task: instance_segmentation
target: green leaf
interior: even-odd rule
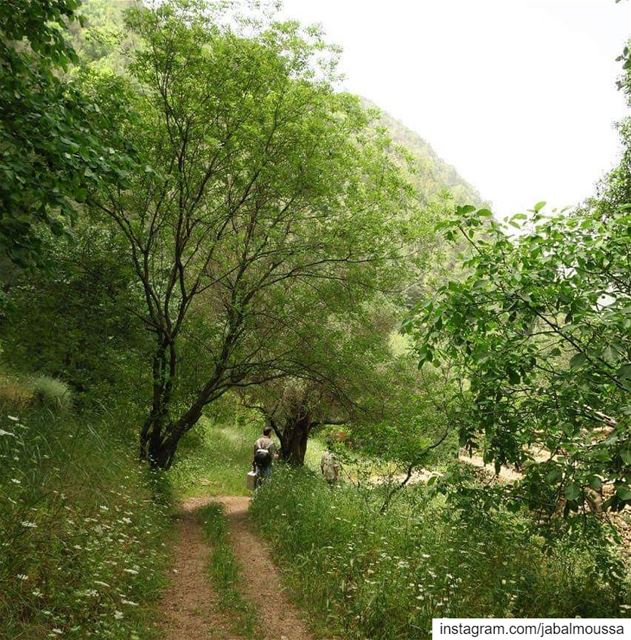
[[[570,501],[576,501],[580,497],[581,493],[581,489],[579,485],[575,482],[571,482],[565,487],[564,493],[565,497]]]
[[[534,211],[538,213],[540,211],[545,207],[546,203],[545,201],[539,201],[541,202],[537,202],[534,206]]]
[[[619,485],[616,489],[616,493],[617,497],[624,501],[631,501],[631,488],[627,485]]]
[[[620,378],[624,380],[627,379],[631,379],[631,363],[628,363],[623,365],[617,370],[616,375]]]
[[[631,448],[625,448],[627,449],[623,449],[620,453],[622,459],[625,465],[631,465]]]
[[[546,475],[546,481],[551,484],[555,484],[559,482],[562,478],[562,470],[558,467],[553,467]]]
[[[584,364],[587,360],[587,356],[583,353],[576,353],[571,359],[569,364],[571,368],[578,368]]]
[[[602,487],[602,483],[601,479],[597,476],[595,476],[591,478],[589,483],[591,488],[595,490],[595,491],[599,491]]]

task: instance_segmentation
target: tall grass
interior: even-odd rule
[[[49,376],[42,375],[34,378],[30,384],[36,403],[43,407],[48,408],[54,411],[64,412],[71,409],[73,402],[73,396],[69,387],[65,382]]]
[[[33,391],[31,387],[21,380],[0,371],[0,411],[22,411],[33,405],[35,399]]]
[[[254,442],[262,435],[263,424],[256,412],[245,416],[237,414],[227,419],[223,417],[219,420],[204,416],[195,427],[185,436],[180,444],[174,465],[169,473],[169,478],[178,497],[191,497],[205,495],[249,495],[246,485],[246,475],[251,469]],[[319,470],[320,459],[326,447],[321,438],[313,438],[309,441],[305,462],[308,467],[314,470]]]
[[[233,632],[242,637],[253,640],[255,636],[255,623],[258,618],[255,606],[241,595],[241,585],[242,581],[241,570],[233,552],[229,537],[228,526],[223,506],[217,503],[212,503],[200,509],[198,515],[212,548],[212,552],[209,567],[210,578],[217,592],[221,608],[230,614]]]
[[[168,550],[169,516],[169,497],[156,480],[130,456],[125,441],[116,438],[116,420],[57,415],[49,410],[42,409],[18,415],[0,415],[0,637],[36,640],[53,637],[135,640],[153,637],[153,607],[161,586]]]
[[[9,411],[23,411],[35,407],[45,408],[56,413],[63,413],[69,411],[73,405],[73,394],[68,384],[61,380],[49,376],[43,375],[27,378],[12,374],[0,373],[0,410]]]
[[[259,529],[271,542],[292,590],[302,605],[320,620],[322,635],[338,633],[348,638],[384,640],[428,638],[433,617],[613,617],[625,615],[628,593],[623,585],[605,577],[598,553],[580,539],[562,540],[552,547],[532,532],[523,516],[500,512],[490,515],[487,521],[474,524],[420,486],[410,489],[397,501],[395,509],[380,516],[377,507],[380,501],[347,485],[332,490],[313,474],[303,470],[278,469],[272,481],[257,491],[250,509]]]
[[[211,418],[203,418],[185,437],[179,447],[175,463],[169,474],[174,488],[178,495],[183,497],[205,495],[247,495],[246,475],[251,468],[254,441],[260,436],[261,425],[254,421],[235,424],[216,423]]]

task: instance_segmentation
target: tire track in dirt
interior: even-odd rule
[[[230,539],[236,557],[240,563],[243,577],[243,596],[257,606],[260,618],[258,626],[266,640],[313,640],[299,610],[289,599],[282,586],[278,572],[272,561],[271,554],[268,548],[252,531],[249,525],[247,513],[249,502],[248,497],[227,496],[216,499],[224,505],[230,528]]]
[[[247,513],[249,497],[226,496],[189,499],[182,504],[178,519],[172,571],[170,582],[163,595],[160,607],[162,618],[159,626],[163,640],[243,640],[231,631],[230,614],[219,610],[219,599],[213,588],[208,572],[212,549],[204,534],[196,511],[213,501],[223,504],[229,525],[229,539],[242,573],[243,597],[255,605],[259,613],[259,619],[255,626],[264,640],[313,640],[299,611],[290,601],[283,589],[278,572],[272,561],[268,548],[250,529]]]
[[[229,619],[218,612],[218,598],[212,587],[208,572],[208,566],[211,552],[197,518],[197,510],[210,502],[209,498],[194,498],[183,503],[178,518],[173,564],[170,583],[163,595],[159,611],[163,614],[160,626],[163,640],[241,640],[230,632]]]

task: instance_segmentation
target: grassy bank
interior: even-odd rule
[[[154,637],[155,605],[164,577],[170,539],[169,495],[160,482],[132,457],[131,444],[120,429],[126,414],[96,417],[57,414],[47,408],[21,412],[3,411],[0,417],[0,637],[35,640],[56,637],[140,640]]]
[[[617,617],[626,615],[624,586],[604,574],[603,557],[578,538],[559,540],[552,548],[531,531],[523,517],[498,511],[486,521],[473,522],[445,505],[443,498],[429,496],[426,488],[419,486],[406,492],[393,510],[381,516],[368,496],[346,485],[332,491],[318,478],[306,471],[280,470],[271,482],[258,492],[250,509],[258,527],[273,545],[288,581],[301,604],[322,621],[322,635],[338,633],[350,639],[400,640],[411,637],[428,638],[432,617]]]
[[[237,425],[216,422],[209,418],[204,417],[186,436],[179,448],[176,460],[169,474],[170,481],[178,497],[187,497],[205,495],[247,495],[246,482],[246,474],[251,469],[253,443],[260,434],[260,426],[254,421]]]

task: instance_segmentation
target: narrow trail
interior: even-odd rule
[[[160,609],[163,617],[160,625],[163,640],[237,640],[238,637],[230,632],[229,620],[218,612],[218,599],[212,587],[208,573],[208,566],[211,550],[206,541],[197,518],[197,510],[211,501],[205,498],[189,499],[181,505],[176,534],[177,539],[174,551],[174,559],[170,582],[162,598]]]
[[[298,609],[292,604],[283,589],[269,550],[250,528],[247,514],[249,497],[226,496],[220,497],[190,499],[183,503],[178,519],[177,540],[174,552],[174,563],[170,583],[163,596],[161,608],[163,619],[160,625],[163,640],[241,640],[231,630],[229,613],[219,611],[218,599],[207,573],[212,550],[205,538],[197,517],[197,510],[211,502],[219,502],[224,505],[230,531],[230,541],[241,568],[243,579],[243,597],[255,605],[260,615],[256,627],[262,629],[261,638],[265,640],[312,640]]]
[[[241,565],[244,581],[244,597],[254,603],[258,609],[262,627],[265,631],[266,640],[311,640],[311,636],[298,610],[290,601],[282,587],[278,572],[272,561],[270,551],[250,529],[247,517],[249,497],[224,497],[218,499],[225,507],[229,523],[231,540],[235,554]]]

